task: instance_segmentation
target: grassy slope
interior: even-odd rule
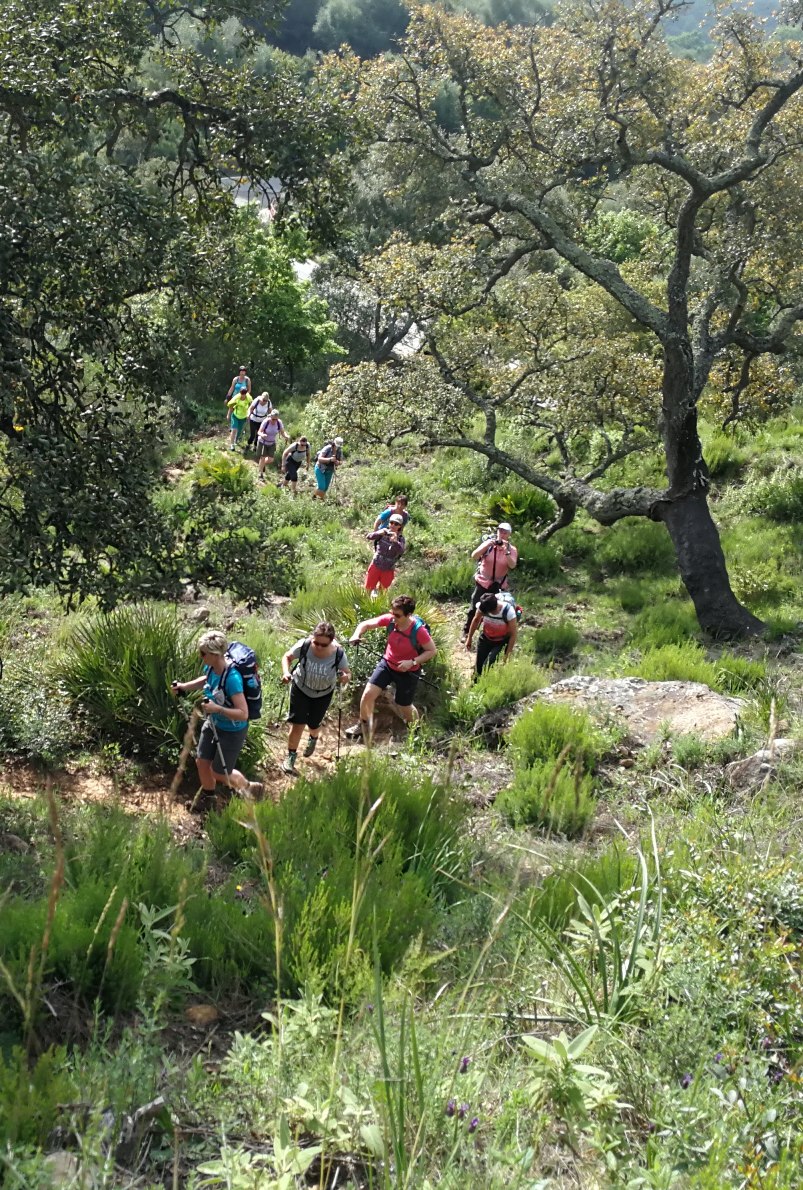
[[[470,718],[451,717],[451,766],[471,803],[471,858],[461,899],[442,905],[432,931],[381,984],[374,984],[370,950],[350,959],[348,988],[322,1001],[313,976],[305,998],[278,1010],[280,1029],[254,1032],[254,1012],[268,1004],[268,983],[246,982],[235,1007],[228,992],[213,1040],[178,1023],[188,990],[174,931],[157,949],[155,928],[138,923],[154,949],[136,1007],[107,1038],[101,1021],[71,1061],[61,1055],[37,1095],[42,1124],[18,1130],[16,1149],[6,1160],[8,1185],[37,1185],[35,1139],[45,1140],[58,1102],[82,1100],[129,1110],[161,1091],[189,1133],[152,1152],[143,1184],[170,1184],[175,1167],[184,1185],[277,1185],[282,1119],[299,1144],[322,1141],[335,1166],[311,1167],[315,1184],[361,1185],[518,1186],[799,1186],[800,1100],[798,1077],[803,1021],[796,981],[803,902],[797,793],[802,765],[793,759],[756,795],[733,795],[723,777],[723,761],[759,745],[774,714],[783,734],[798,734],[796,659],[788,640],[738,654],[764,665],[740,739],[716,750],[694,741],[665,741],[622,768],[613,753],[599,757],[592,824],[575,842],[532,828],[514,830],[486,804],[499,771],[470,736]],[[553,671],[622,673],[668,662],[694,673],[707,661],[716,681],[722,650],[697,641],[693,618],[655,527],[628,523],[606,531],[580,521],[546,553],[530,546],[515,589],[527,615],[520,648]],[[403,483],[415,501],[409,555],[399,589],[429,586],[442,610],[441,638],[456,647],[464,585],[459,566],[484,520],[493,520],[492,490],[507,487],[478,461],[448,452],[400,471],[392,460],[350,465],[339,478],[330,509],[312,509],[304,549],[304,582],[311,591],[358,576],[369,553],[358,537],[383,499]],[[795,475],[803,454],[799,422],[775,423],[752,442],[717,442],[716,507],[737,587],[753,609],[783,625],[803,618]],[[54,854],[43,807],[11,800],[2,804],[1,885],[30,900],[46,896]],[[46,597],[3,603],[4,642],[25,657],[25,675],[50,667],[68,637]],[[45,756],[59,757],[76,721],[44,690],[39,715],[10,725],[14,681],[0,699],[0,726]],[[212,851],[216,896],[270,922],[270,891],[263,868],[236,863]],[[420,733],[397,762],[401,772],[443,771],[443,706],[428,735]],[[281,607],[264,618],[238,620],[233,628],[275,655],[293,636]],[[583,1056],[522,1044],[522,1034],[553,1040],[564,1027],[570,1038],[588,1023],[597,1027]],[[534,653],[555,644],[537,630],[568,624],[580,635],[572,653]],[[93,1112],[79,1124],[94,1168],[103,1163],[100,1130]],[[0,1107],[21,1101],[9,1065],[0,1083]],[[638,846],[649,859],[643,917],[639,911]],[[528,540],[526,518],[511,514],[519,541]],[[96,811],[86,809],[76,830],[82,839]],[[607,905],[600,919],[583,915],[596,899]],[[107,743],[107,764],[131,764]],[[228,1163],[229,1170],[196,1172],[209,1161]],[[283,1167],[294,1181],[292,1143]],[[35,845],[15,851],[10,836]],[[225,597],[211,606],[226,616]],[[213,980],[202,998],[215,1000]]]

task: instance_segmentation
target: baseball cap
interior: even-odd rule
[[[342,446],[344,441],[343,438],[338,436],[334,438],[334,444],[339,447]]]
[[[279,410],[274,407],[269,414],[269,418],[279,418]]]
[[[506,522],[502,522],[496,527],[500,530],[508,532],[512,532],[512,526]]]
[[[397,513],[393,513],[389,518],[389,522],[392,523],[402,524],[403,526],[404,521],[402,516]]]

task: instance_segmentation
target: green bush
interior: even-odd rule
[[[632,614],[641,611],[652,597],[651,589],[647,585],[636,580],[622,580],[614,589],[615,597],[624,611]]]
[[[724,653],[716,664],[717,671],[716,680],[718,689],[724,693],[734,694],[755,693],[766,683],[768,675],[767,667],[764,662],[738,657],[731,653]]]
[[[537,702],[535,706],[516,721],[509,733],[509,742],[514,754],[516,766],[525,768],[543,761],[556,759],[565,752],[569,766],[579,763],[583,769],[590,772],[606,749],[606,739],[586,713],[560,703]]]
[[[534,826],[573,837],[580,835],[593,816],[596,804],[591,776],[583,773],[581,765],[564,765],[552,760],[536,762],[518,770],[514,784],[503,791],[496,800],[496,807],[515,826]]]
[[[512,704],[547,685],[547,675],[528,658],[514,653],[508,663],[488,666],[474,683],[460,691],[451,701],[448,712],[448,721],[470,724],[480,715]]]
[[[650,681],[686,681],[699,682],[716,689],[717,667],[707,660],[703,648],[697,643],[689,641],[681,644],[673,644],[646,650],[637,664],[625,670],[626,675],[638,676]]]
[[[476,567],[475,563],[469,559],[455,559],[444,562],[425,571],[416,585],[416,592],[424,592],[432,598],[436,599],[465,598],[467,602],[473,588],[473,578]]]
[[[557,624],[544,626],[533,631],[530,635],[535,653],[541,656],[556,656],[573,652],[581,639],[581,634],[574,625],[569,622],[561,622]]]
[[[81,745],[85,735],[83,719],[71,708],[67,691],[54,673],[52,662],[46,650],[24,646],[16,646],[6,653],[2,682],[0,680],[0,754],[32,761],[45,767],[52,768],[61,764],[70,751]]]
[[[24,1049],[16,1047],[6,1056],[0,1050],[0,1144],[4,1150],[11,1145],[45,1146],[59,1112],[59,1105],[69,1103],[76,1098],[76,1086],[68,1071],[67,1050],[63,1047],[50,1047],[31,1064]]]
[[[224,499],[236,499],[251,494],[254,490],[254,468],[237,454],[221,451],[200,459],[193,469],[192,478],[196,499],[215,504]]]
[[[120,608],[108,615],[84,619],[73,630],[59,672],[68,693],[85,714],[88,730],[98,739],[113,740],[148,757],[173,756],[176,744],[182,739],[186,725],[170,688],[171,679],[185,681],[197,676],[200,667],[195,642],[198,632],[182,624],[174,609],[147,605]]]
[[[628,519],[619,522],[598,538],[595,558],[606,570],[614,573],[643,571],[658,574],[671,574],[676,567],[675,551],[667,530],[663,524],[643,519]]]
[[[578,893],[591,905],[601,905],[633,887],[638,874],[638,860],[621,843],[615,842],[598,855],[581,857],[573,866],[551,873],[530,897],[526,912],[529,917],[545,923],[553,929],[560,930],[578,911]]]
[[[746,467],[750,459],[749,452],[738,445],[733,438],[723,433],[714,435],[704,446],[704,457],[711,476],[717,479],[727,479],[735,477]]]
[[[331,991],[346,986],[353,973],[345,970],[355,882],[355,862],[360,870],[356,883],[363,889],[355,920],[357,949],[365,963],[375,935],[384,972],[398,964],[414,937],[433,930],[439,903],[459,897],[465,860],[465,806],[444,787],[400,773],[392,767],[370,762],[342,766],[325,782],[298,781],[279,804],[261,803],[253,811],[269,850],[274,894],[281,907],[282,963],[288,989],[296,990],[307,981]],[[236,802],[206,822],[210,840],[221,855],[260,870],[259,842],[256,833],[241,826],[245,807]],[[358,853],[358,825],[378,802],[371,831],[362,835]]]
[[[636,618],[631,630],[630,639],[641,646],[658,647],[669,644],[678,644],[695,636],[698,630],[698,623],[692,602],[682,603],[676,600],[665,600],[644,608]]]
[[[672,741],[672,758],[681,767],[688,770],[699,768],[706,760],[708,748],[706,741],[693,733],[676,737]]]
[[[754,561],[746,564],[737,560],[730,567],[729,571],[732,588],[738,599],[751,608],[759,608],[763,606],[774,606],[782,602],[795,592],[795,582],[792,575],[782,569],[782,560],[778,557],[762,561]]]
[[[775,475],[764,484],[757,488],[754,509],[773,521],[787,523],[799,523],[803,518],[803,474]]]
[[[518,564],[516,573],[520,572],[528,578],[549,579],[557,577],[560,572],[560,557],[556,551],[551,545],[539,543],[526,535],[514,540],[518,550]]]
[[[515,529],[525,526],[537,526],[551,522],[555,517],[557,510],[553,500],[544,492],[528,484],[513,482],[492,492],[483,502],[481,513],[483,523],[488,522],[498,523],[504,521],[511,523]]]

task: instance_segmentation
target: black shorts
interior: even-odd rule
[[[217,729],[217,735],[219,742],[220,750],[215,739],[211,723],[206,719],[201,730],[196,751],[197,759],[209,760],[213,761],[213,771],[218,774],[230,773],[235,767],[247,735],[247,726],[241,730],[231,731]]]
[[[332,699],[334,691],[315,697],[310,696],[301,691],[296,684],[292,682],[290,692],[289,709],[287,717],[287,722],[299,725],[305,725],[312,729],[316,729],[321,726]]]
[[[302,464],[289,457],[285,465],[285,477],[288,482],[296,482],[298,478],[298,473]]]
[[[257,442],[256,457],[258,459],[264,457],[272,459],[275,455],[276,451],[276,443]]]
[[[369,679],[369,683],[382,689],[386,689],[389,685],[396,684],[395,703],[404,708],[413,704],[416,689],[420,675],[420,671],[410,671],[400,672],[392,669],[384,657],[376,667]]]

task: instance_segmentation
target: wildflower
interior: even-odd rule
[[[719,1052],[714,1055],[713,1061],[718,1064],[722,1062],[724,1057],[723,1053]]]
[[[469,1068],[471,1060],[469,1056],[462,1056],[459,1066],[459,1073],[463,1074],[467,1072]]]
[[[479,1120],[478,1117],[473,1117],[470,1122],[468,1128],[468,1133],[471,1134],[475,1132],[479,1124]]]
[[[765,1035],[761,1040],[760,1045],[763,1050],[768,1050],[773,1048],[773,1042],[770,1037]]]
[[[460,1120],[464,1119],[470,1110],[470,1106],[467,1102],[460,1105],[457,1115]]]
[[[687,1089],[691,1084],[693,1080],[691,1074],[687,1072],[681,1077],[680,1084],[683,1089]]]
[[[456,1100],[452,1098],[447,1101],[445,1108],[445,1115],[450,1118],[454,1116],[456,1111]]]

